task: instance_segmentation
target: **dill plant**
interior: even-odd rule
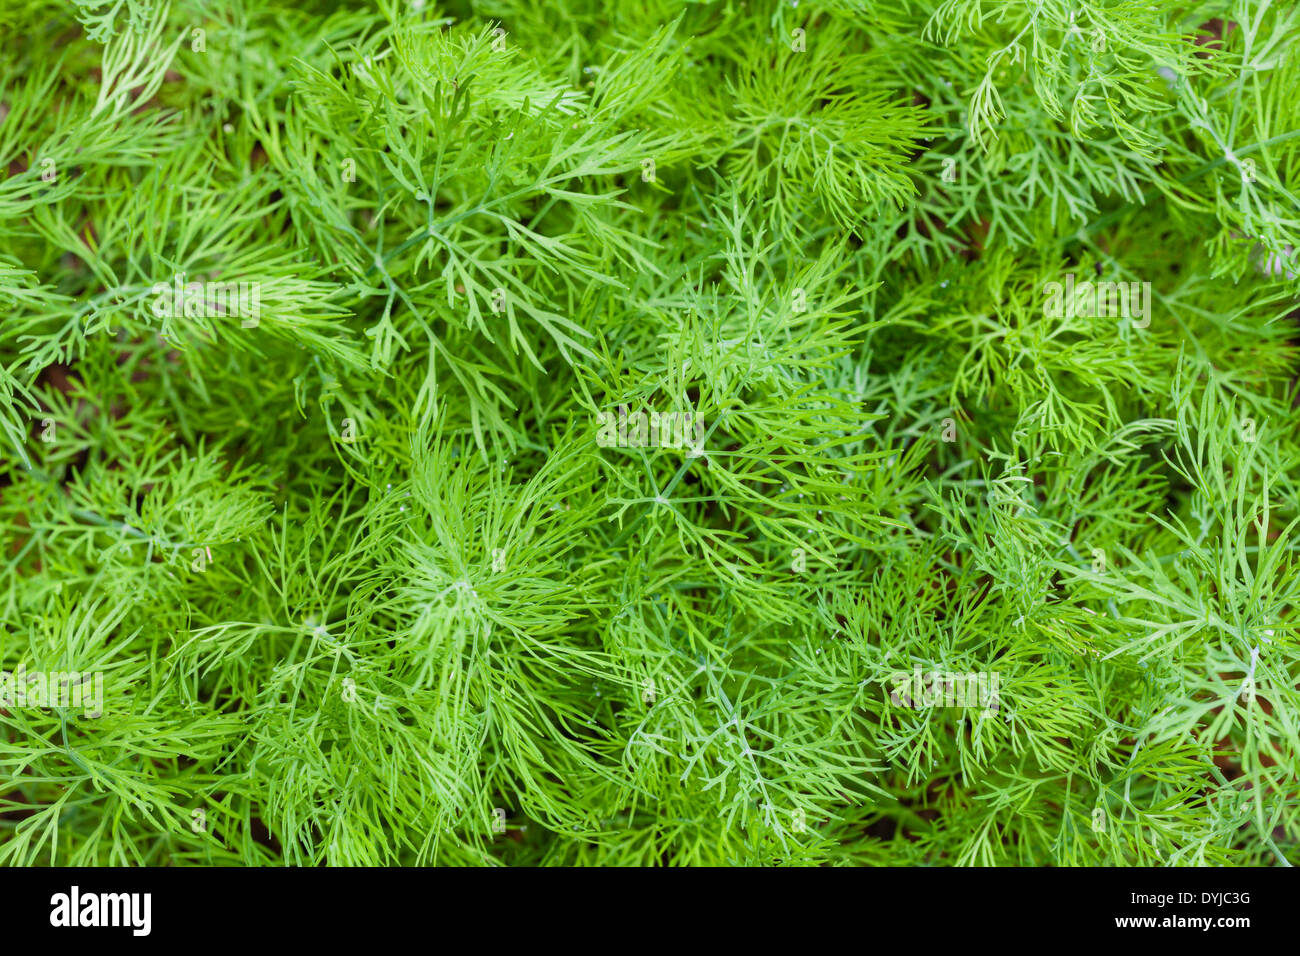
[[[1300,851],[1295,534],[1300,515],[1295,333],[1300,17],[1275,0],[1147,5],[1121,0],[592,1],[332,4],[13,0],[0,8],[0,574],[0,668],[104,675],[103,715],[57,705],[0,707],[0,860],[7,864],[900,865],[1288,865]],[[1149,316],[1046,312],[1044,287],[1065,278],[1150,285]],[[597,442],[597,423],[621,407],[702,422],[700,443]],[[973,708],[894,691],[903,674],[993,673],[999,691]],[[222,306],[157,310],[158,283],[256,283],[257,315]]]

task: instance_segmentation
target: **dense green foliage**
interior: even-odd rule
[[[103,716],[60,702],[0,706],[0,862],[10,864],[1170,864],[1283,865],[1300,859],[1300,661],[1295,624],[1300,463],[1293,248],[1300,248],[1300,12],[1283,2],[1140,3],[1133,0],[546,0],[356,4],[186,0],[6,0],[0,22],[0,669],[103,674]],[[1050,306],[1047,288],[1067,280],[1150,284],[1145,315]],[[895,693],[899,674],[993,674],[997,699],[977,708]],[[175,282],[248,283],[257,303],[171,298]],[[637,412],[671,414],[688,440],[636,442]],[[609,440],[624,406],[633,431]]]

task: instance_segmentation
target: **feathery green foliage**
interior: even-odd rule
[[[12,0],[0,10],[0,662],[5,674],[101,674],[102,714],[60,698],[0,699],[0,864],[201,865],[1288,865],[1300,858],[1300,657],[1295,618],[1300,490],[1294,249],[1300,248],[1300,13],[1278,0],[1156,4],[1117,0],[723,0],[278,3],[261,0]],[[1123,309],[1050,306],[1051,289],[1068,282],[1121,283]],[[979,695],[955,704],[936,675],[980,675]]]

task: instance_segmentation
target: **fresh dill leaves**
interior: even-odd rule
[[[1300,13],[1276,0],[1159,4],[1114,0],[711,0],[282,3],[269,0],[10,0],[0,12],[0,864],[24,865],[1290,865],[1300,858],[1300,667],[1295,620],[1300,489],[1296,330],[1300,237]]]

